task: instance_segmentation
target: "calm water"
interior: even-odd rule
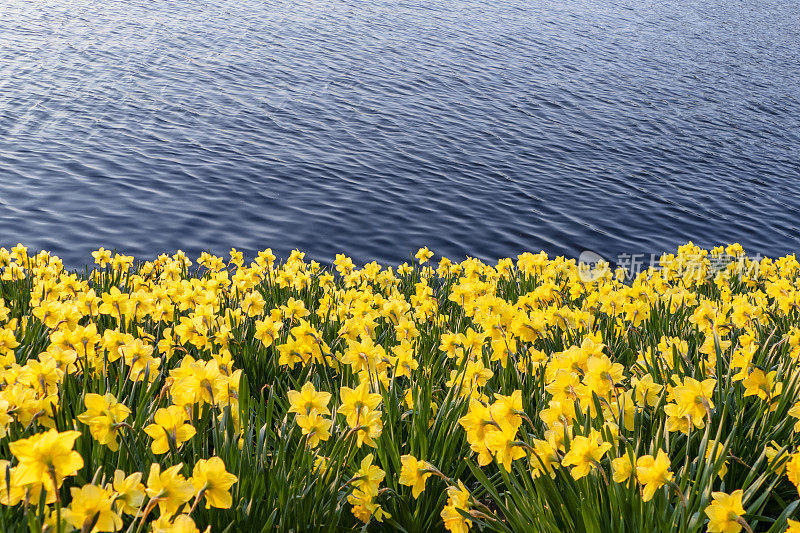
[[[588,248],[610,257],[621,252],[655,253],[691,239],[706,246],[739,240],[750,252],[780,255],[800,250],[800,4],[795,0],[595,0],[306,0],[119,0],[107,3],[90,0],[0,1],[0,244],[22,242],[57,253],[74,267],[89,260],[89,251],[101,245],[145,257],[169,250],[225,252],[232,246],[251,252],[270,246],[283,256],[296,246],[313,258],[328,259],[343,249],[359,260],[403,261],[422,244],[450,257],[469,255],[490,259],[540,249],[573,256]]]

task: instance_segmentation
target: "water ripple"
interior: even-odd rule
[[[54,251],[75,267],[101,244],[145,257],[170,249],[226,251],[232,246],[251,252],[270,246],[283,256],[296,246],[325,261],[344,249],[358,261],[401,261],[424,243],[443,255],[491,259],[539,249],[574,256],[587,247],[605,255],[660,252],[690,239],[706,246],[740,240],[750,252],[779,256],[800,249],[800,9],[795,1],[682,1],[410,0],[216,1],[123,0],[115,2],[50,0],[43,2],[6,2],[0,13],[0,246],[20,242]]]

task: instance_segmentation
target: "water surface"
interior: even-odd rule
[[[658,252],[691,239],[705,246],[738,240],[751,252],[777,256],[800,250],[800,8],[796,1],[716,0],[401,0],[216,0],[211,2],[188,0],[46,0],[0,2],[0,243],[49,249],[77,267],[101,244],[144,257],[169,250],[226,252],[231,246],[250,252],[269,247],[284,256],[295,246],[324,261],[345,250],[357,260],[402,261],[424,243],[440,254],[495,259],[529,250],[576,256],[586,248],[607,255]]]

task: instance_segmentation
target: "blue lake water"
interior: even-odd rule
[[[89,252],[100,245],[143,257],[174,250],[227,252],[232,246],[250,252],[270,247],[284,257],[295,246],[321,261],[345,250],[358,261],[402,261],[423,244],[444,256],[495,259],[529,250],[576,256],[586,248],[606,255],[667,251],[690,239],[705,246],[739,240],[749,252],[776,256],[800,250],[800,5],[797,1],[727,0],[401,0],[224,0],[10,1],[0,2],[0,245],[24,244],[53,251],[74,267],[89,261]]]

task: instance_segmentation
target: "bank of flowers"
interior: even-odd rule
[[[489,265],[474,259],[454,262],[421,248],[413,261],[391,268],[372,263],[359,267],[341,254],[327,270],[297,251],[280,264],[268,249],[247,264],[239,251],[190,259],[180,252],[145,262],[101,249],[93,253],[94,267],[83,272],[65,271],[59,258],[18,245],[0,254],[0,531],[66,532],[325,531],[592,531],[769,532],[799,531],[800,419],[800,265],[795,257],[749,259],[738,244],[704,250],[689,243],[634,277],[599,265],[591,271],[565,259],[527,253]]]

